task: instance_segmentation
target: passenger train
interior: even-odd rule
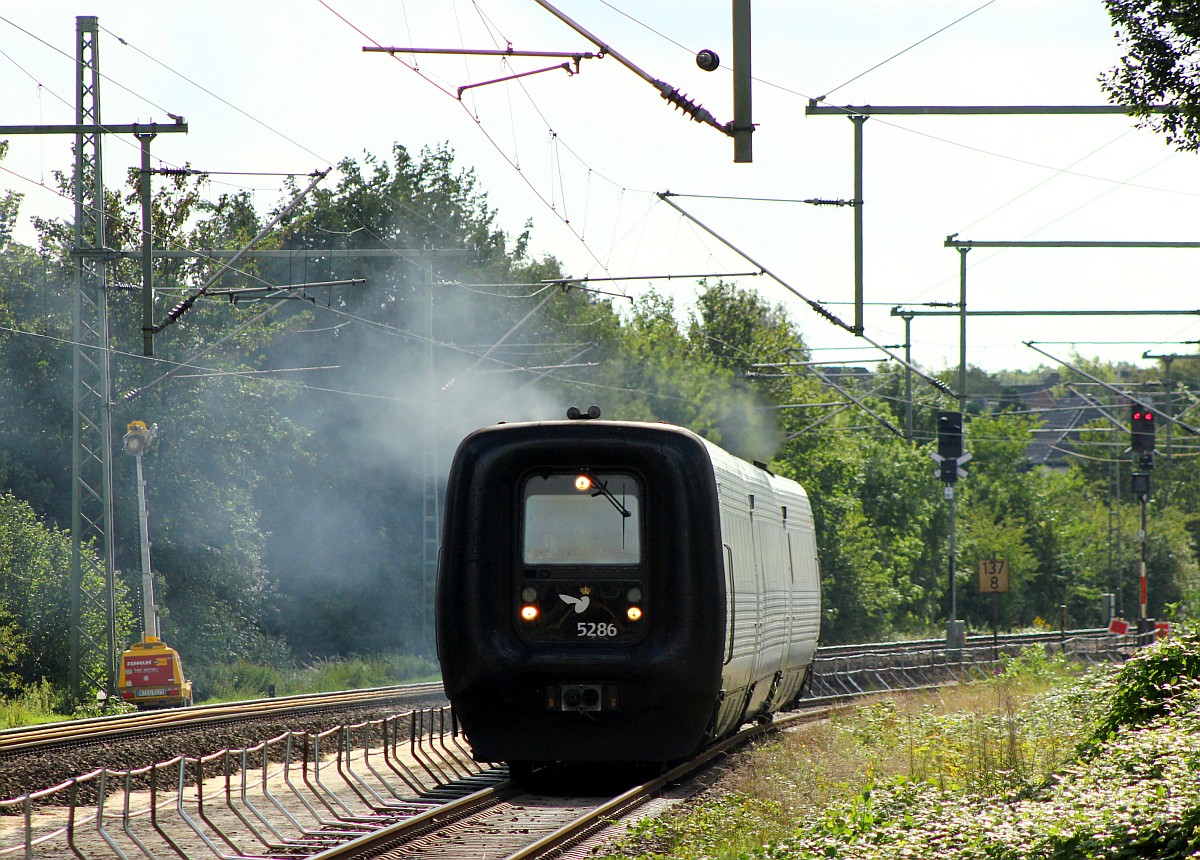
[[[685,758],[744,724],[790,706],[801,694],[816,650],[820,626],[819,567],[810,505],[802,486],[733,456],[688,430],[668,424],[601,420],[596,406],[583,413],[572,407],[567,420],[501,424],[474,431],[461,442],[449,471],[437,588],[437,645],[445,689],[478,761],[507,762],[517,776],[553,762],[668,763]]]

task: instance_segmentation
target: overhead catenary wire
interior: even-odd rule
[[[840,84],[826,91],[824,95],[818,97],[817,101],[824,101],[829,95],[862,78],[937,36],[995,3],[997,0],[986,0],[988,1],[905,48],[877,63]]]
[[[953,392],[946,384],[927,374],[921,369],[902,359],[863,333],[855,333],[853,328],[820,304],[804,295],[790,284],[769,270],[697,219],[681,207],[671,201],[669,192],[661,192],[658,197],[726,245],[779,284],[802,300],[815,312],[830,322],[861,338],[924,380],[942,393],[953,396]]]
[[[1025,341],[1024,345],[1040,353],[1115,394],[1126,397],[1143,408],[1149,408],[1148,404],[1116,386],[1112,385],[1077,367],[1039,348],[1031,341]],[[1160,414],[1160,418],[1183,429],[1193,435],[1200,436],[1200,430],[1169,415]]]
[[[153,333],[157,334],[173,324],[194,305],[195,301],[204,296],[214,284],[248,252],[265,237],[296,208],[309,193],[328,175],[332,168],[314,173],[310,184],[299,193],[268,222],[228,263],[223,263],[216,273],[209,278],[199,289],[184,299],[168,312],[162,321],[153,327]]]
[[[581,241],[587,248],[588,252],[592,254],[593,257],[597,257],[596,256],[595,252],[588,246],[586,241],[581,234],[573,230]],[[546,204],[550,209],[558,214],[561,219],[562,216],[557,211],[552,201],[547,200],[542,196],[542,202]],[[555,137],[556,143],[561,141],[561,136],[555,133]],[[522,179],[528,183],[529,183],[529,178],[522,173]],[[584,166],[589,168],[589,172],[592,168],[585,163]],[[903,127],[897,126],[895,127],[905,130]],[[564,223],[567,223],[567,219],[564,218]],[[496,145],[494,140],[492,140],[493,145]],[[548,127],[549,125],[548,119],[546,120]],[[933,137],[930,135],[925,135],[928,137]],[[476,121],[479,122],[478,118],[476,118]],[[484,130],[485,135],[488,133]],[[955,141],[947,141],[953,143]],[[614,221],[614,229],[616,225]],[[922,377],[927,379],[929,377]],[[543,117],[544,121],[545,119],[544,115]],[[1051,167],[1046,169],[1052,169]],[[992,153],[995,154],[1000,154],[998,153]],[[832,202],[837,202],[835,201],[829,201]]]
[[[226,264],[226,269],[231,269],[229,268],[233,266],[233,263],[228,263],[230,264]],[[191,296],[194,301],[194,297],[198,297],[196,296]],[[204,288],[202,288],[202,293],[203,295]],[[233,261],[236,261],[236,257],[235,260]],[[666,276],[669,277],[671,276]]]
[[[903,50],[874,65],[865,71],[827,91],[825,96],[817,97],[758,76],[752,77],[755,82],[816,104],[835,91],[879,68],[960,23],[993,4],[997,0],[989,0],[980,6],[924,37]],[[1129,183],[1085,174],[1075,174],[1067,170],[1010,156],[997,150],[989,150],[961,143],[952,139],[917,130],[880,117],[874,117],[875,123],[950,145],[964,148],[987,156],[991,156],[1067,175],[1124,185]],[[645,29],[694,56],[696,51],[671,38],[633,15],[622,10],[605,0],[601,0],[602,3]],[[1132,187],[1166,193],[1200,196],[1200,192],[1190,192],[1180,188],[1136,185]]]
[[[219,95],[192,78],[187,76],[113,32],[102,27],[103,31],[117,39],[121,44],[201,91],[290,144],[326,163],[333,163],[332,159],[319,154],[304,144],[258,117]],[[420,220],[428,224],[454,240],[463,244],[468,244],[465,237],[450,230],[432,219],[424,212],[398,198],[388,197],[390,201],[395,203]],[[372,231],[372,235],[386,245],[382,238]],[[130,90],[133,95],[139,95]]]

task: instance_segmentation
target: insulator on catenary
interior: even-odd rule
[[[658,86],[661,96],[675,107],[679,108],[692,117],[694,121],[706,123],[728,134],[732,132],[717,121],[714,116],[701,105],[697,104],[676,88],[658,81]]]

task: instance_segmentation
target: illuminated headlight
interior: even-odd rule
[[[627,616],[630,621],[639,621],[643,616],[643,612],[641,608],[637,606],[630,606],[627,610]]]
[[[535,621],[539,614],[538,606],[527,604],[521,607],[520,614],[522,619],[528,622]]]
[[[584,492],[588,490],[592,487],[592,480],[586,475],[580,475],[576,477],[574,484],[575,489],[581,492]]]

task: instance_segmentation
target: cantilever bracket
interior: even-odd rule
[[[569,62],[534,70],[505,76],[498,78],[458,87],[456,92],[460,101],[464,92],[470,89],[489,85],[522,78],[549,71],[562,69],[566,71],[569,76],[573,76],[578,73],[578,69],[573,71]]]
[[[582,59],[599,59],[605,57],[605,51],[595,52],[566,52],[515,50],[510,43],[505,49],[473,49],[364,46],[362,50],[366,52],[397,54],[426,54],[511,57],[565,58],[570,61],[540,69],[510,75],[486,81],[457,87],[457,96],[461,100],[463,92],[470,89],[517,79],[540,73],[562,69],[572,76],[579,73]]]

